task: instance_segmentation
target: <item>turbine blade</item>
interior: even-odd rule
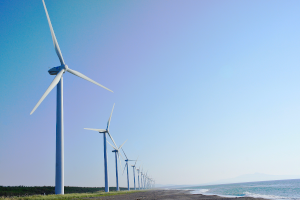
[[[111,113],[111,114],[107,123],[107,130],[109,130],[110,123],[112,115],[114,109],[115,103],[114,103]]]
[[[123,149],[124,148],[121,148],[126,158],[127,160],[128,158]]]
[[[139,156],[138,156],[136,161],[134,165],[135,166],[137,161],[138,161]]]
[[[46,97],[50,92],[59,82],[65,70],[63,68],[56,76],[50,85],[41,98],[35,106],[31,112],[30,115],[34,112],[41,103]]]
[[[125,169],[127,165],[127,161],[124,167],[122,175],[124,174]]]
[[[121,153],[120,152],[120,156],[121,156],[123,160],[125,160]]]
[[[115,150],[117,150],[114,146],[107,141],[108,144],[112,146]]]
[[[119,150],[127,141],[127,140],[117,149]]]
[[[95,129],[89,128],[85,128],[83,129],[90,130],[100,132],[106,132],[106,130],[104,129]]]
[[[122,168],[121,160],[119,155],[119,151],[117,152],[118,154],[118,156],[121,168]]]
[[[113,92],[113,91],[100,84],[95,81],[91,79],[79,72],[71,69],[69,68],[67,68],[67,71],[71,73],[72,73],[72,74],[84,79],[93,83],[111,92]]]
[[[62,54],[61,53],[56,37],[51,23],[50,18],[48,14],[48,13],[44,0],[42,0],[43,2],[44,7],[46,14],[48,22],[49,25],[52,38],[56,53],[58,55],[61,65],[65,65]]]
[[[114,140],[108,130],[107,132],[109,136],[113,142],[116,148],[117,148],[117,146]]]

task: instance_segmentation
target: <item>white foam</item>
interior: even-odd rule
[[[279,196],[273,195],[268,195],[258,194],[247,192],[243,193],[245,194],[245,197],[261,198],[270,199],[280,200],[283,199],[289,199],[291,198]],[[297,198],[292,198],[295,199]]]
[[[210,190],[208,189],[197,189],[199,190],[194,190],[189,193],[193,194],[204,194],[208,192]]]
[[[275,200],[289,200],[287,199],[294,200],[300,200],[300,198],[293,198],[280,196],[272,195],[257,194],[248,192],[244,192],[245,196],[243,197],[248,197],[259,198]],[[242,196],[226,195],[215,194],[209,193],[209,189],[196,189],[198,190],[194,190],[190,191],[191,194],[195,194],[212,195],[216,195],[222,197],[229,197],[231,198],[236,197],[240,197]]]
[[[194,190],[189,193],[194,194],[201,194],[210,196],[212,195],[216,195],[222,197],[229,197],[231,198],[236,197],[238,196],[228,195],[224,195],[209,193],[210,189],[197,189],[199,190]]]

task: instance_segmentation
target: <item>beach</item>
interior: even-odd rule
[[[118,195],[101,197],[97,197],[85,198],[86,199],[94,199],[109,200],[113,199],[116,200],[140,200],[144,199],[155,200],[172,200],[176,199],[181,200],[195,200],[193,199],[209,200],[224,199],[229,200],[233,199],[250,200],[263,200],[262,198],[242,197],[236,197],[232,198],[228,197],[222,197],[214,195],[190,194],[192,193],[189,193],[193,190],[147,190],[149,191],[144,191],[127,194]]]

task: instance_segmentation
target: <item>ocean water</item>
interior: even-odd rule
[[[300,200],[300,179],[292,179],[290,180],[264,181],[260,182],[239,183],[231,184],[213,185],[205,186],[201,186],[186,188],[184,189],[191,189],[194,191],[190,192],[196,194],[215,195],[233,197],[249,197],[262,198],[276,200]]]

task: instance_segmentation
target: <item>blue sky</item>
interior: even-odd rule
[[[110,130],[118,145],[129,139],[123,148],[132,159],[140,155],[140,163],[159,184],[199,184],[256,172],[278,175],[299,175],[300,160],[298,155],[300,135],[299,77],[299,49],[299,1],[82,1],[49,1],[45,0],[56,36],[66,63],[69,67],[82,73],[114,91],[111,93],[91,83],[70,74],[64,74],[65,164],[65,186],[104,186],[102,135],[82,128],[105,128],[112,106],[116,103]],[[28,115],[53,79],[47,72],[49,68],[60,65],[55,53],[42,1],[0,1],[0,8],[0,72],[2,76],[0,83],[1,96],[0,101],[0,185],[54,185],[55,159],[55,90],[50,93],[33,115]],[[109,152],[110,185],[115,186],[114,155]],[[126,175],[120,179],[121,187],[126,185]]]

